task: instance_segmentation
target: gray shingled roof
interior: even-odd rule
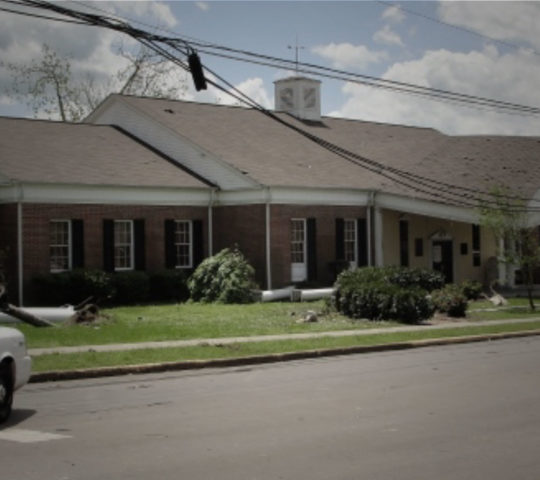
[[[355,166],[323,149],[276,122],[251,109],[178,101],[161,100],[126,96],[121,99],[213,153],[262,184],[274,186],[330,187],[372,189],[421,197],[426,195],[406,188],[376,174]],[[504,183],[529,198],[540,188],[540,137],[470,136],[448,136],[430,129],[324,117],[320,125],[303,123],[286,114],[278,112],[278,116],[328,141],[385,165],[452,184],[474,188],[490,189],[493,185]]]
[[[156,187],[176,187],[201,188],[207,185],[164,158],[113,127],[11,118],[0,118],[0,178],[19,182],[68,184],[133,186]]]

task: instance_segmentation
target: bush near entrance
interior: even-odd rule
[[[335,306],[341,313],[353,318],[366,318],[372,320],[395,320],[407,323],[416,323],[431,318],[436,308],[428,294],[432,291],[444,285],[444,279],[441,273],[427,270],[398,267],[365,267],[357,270],[341,272],[335,284],[336,289]]]

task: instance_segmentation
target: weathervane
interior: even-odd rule
[[[288,49],[295,49],[295,57],[296,73],[297,77],[298,75],[299,64],[298,61],[298,53],[299,49],[305,49],[305,47],[303,46],[299,46],[298,41],[298,35],[296,35],[296,42],[295,46],[288,45]]]

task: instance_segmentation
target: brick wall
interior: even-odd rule
[[[291,284],[290,232],[291,218],[316,218],[317,244],[317,283],[324,286],[331,286],[334,280],[334,272],[332,263],[336,260],[335,255],[336,248],[335,241],[335,219],[340,218],[363,218],[367,215],[365,207],[345,206],[310,206],[288,205],[272,205],[271,210],[271,251],[273,288],[277,288]]]
[[[146,270],[151,272],[165,269],[165,234],[164,223],[166,219],[191,220],[203,220],[204,253],[206,257],[208,250],[208,211],[206,207],[158,206],[87,205],[41,204],[27,204],[23,206],[24,269],[25,293],[31,279],[35,274],[49,273],[49,221],[55,219],[82,219],[84,223],[84,255],[86,268],[103,269],[103,219],[145,219],[145,246]]]
[[[255,205],[218,207],[214,209],[214,254],[225,248],[230,248],[237,246],[250,263],[255,269],[256,282],[261,288],[265,288],[266,281],[265,230],[266,232],[265,205]]]
[[[87,268],[103,269],[103,219],[145,219],[145,251],[147,271],[159,271],[165,267],[164,226],[165,219],[203,220],[204,255],[208,256],[208,219],[206,207],[153,206],[27,204],[23,206],[24,267],[25,291],[33,275],[49,272],[49,221],[55,219],[80,219],[84,220],[85,264]],[[291,284],[290,229],[292,218],[315,218],[317,234],[317,283],[321,285],[332,285],[334,278],[333,263],[335,259],[335,218],[365,218],[365,208],[352,206],[321,206],[271,205],[271,241],[272,287],[277,288]],[[266,288],[266,230],[265,205],[256,205],[215,207],[213,215],[214,254],[226,247],[238,246],[256,271],[256,280],[261,288]],[[2,242],[13,244],[16,253],[16,205],[2,205],[0,209],[0,225],[2,233]],[[16,285],[16,266],[13,254],[10,258],[9,269],[10,281]]]

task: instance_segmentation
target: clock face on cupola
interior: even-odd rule
[[[310,109],[315,107],[316,105],[316,89],[312,87],[307,87],[309,88],[304,88],[304,107]]]
[[[293,108],[294,103],[293,102],[293,89],[289,87],[285,88],[283,88],[280,93],[280,97],[281,103],[283,108],[288,109]]]
[[[320,82],[306,77],[291,77],[275,81],[275,93],[276,109],[282,111],[286,112],[300,119],[309,120],[320,121]]]

